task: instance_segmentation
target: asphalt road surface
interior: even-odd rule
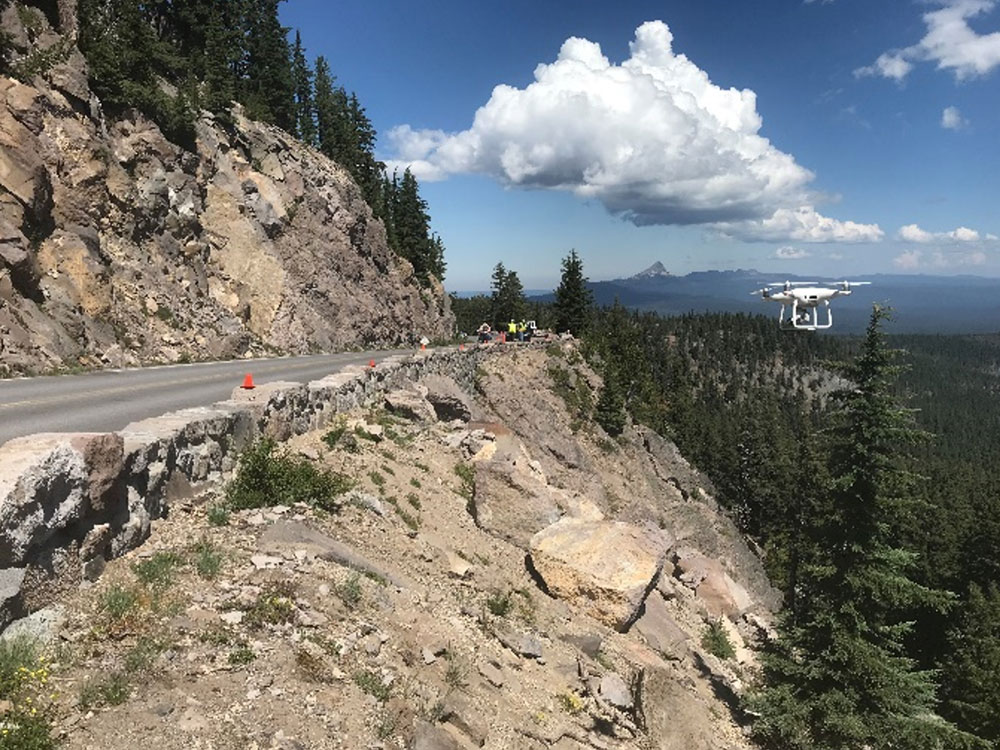
[[[408,354],[413,350],[397,350],[216,362],[104,371],[82,374],[0,380],[0,445],[14,437],[41,432],[102,432],[119,430],[134,421],[189,407],[206,406],[229,398],[233,388],[241,384],[246,373],[251,373],[256,385],[277,381],[307,382],[334,373],[351,364],[367,365],[373,358],[377,363],[396,354]]]

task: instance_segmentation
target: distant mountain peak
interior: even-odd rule
[[[630,278],[634,280],[642,279],[646,279],[671,276],[670,272],[665,267],[661,262],[657,261],[647,268],[631,277]]]

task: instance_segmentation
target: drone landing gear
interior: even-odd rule
[[[779,328],[812,331],[831,328],[833,324],[832,313],[829,302],[824,300],[824,305],[826,312],[826,321],[821,323],[818,307],[806,307],[800,311],[797,299],[792,304],[791,314],[786,324],[785,317],[785,305],[782,305],[779,315]]]

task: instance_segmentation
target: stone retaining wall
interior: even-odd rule
[[[151,521],[167,513],[170,500],[219,482],[234,468],[237,454],[248,443],[264,435],[280,440],[328,425],[338,413],[373,403],[378,397],[429,374],[449,376],[471,392],[479,359],[504,353],[505,349],[472,347],[466,351],[440,350],[390,358],[373,368],[353,366],[310,383],[271,383],[251,391],[235,390],[232,398],[209,407],[191,408],[135,422],[116,433],[48,433],[13,439],[0,447],[0,632],[12,621],[48,604],[62,591],[101,574],[106,561],[140,545],[149,535]]]

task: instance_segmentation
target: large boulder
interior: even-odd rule
[[[745,588],[734,580],[723,568],[719,561],[705,556],[690,548],[684,548],[677,551],[675,555],[676,574],[682,583],[694,591],[710,615],[717,617],[724,616],[735,621],[755,604]]]
[[[620,522],[564,519],[535,534],[530,541],[530,562],[550,593],[574,603],[592,617],[621,631],[626,631],[638,615],[647,594],[655,585],[673,541],[663,531],[649,527],[644,528]]]

